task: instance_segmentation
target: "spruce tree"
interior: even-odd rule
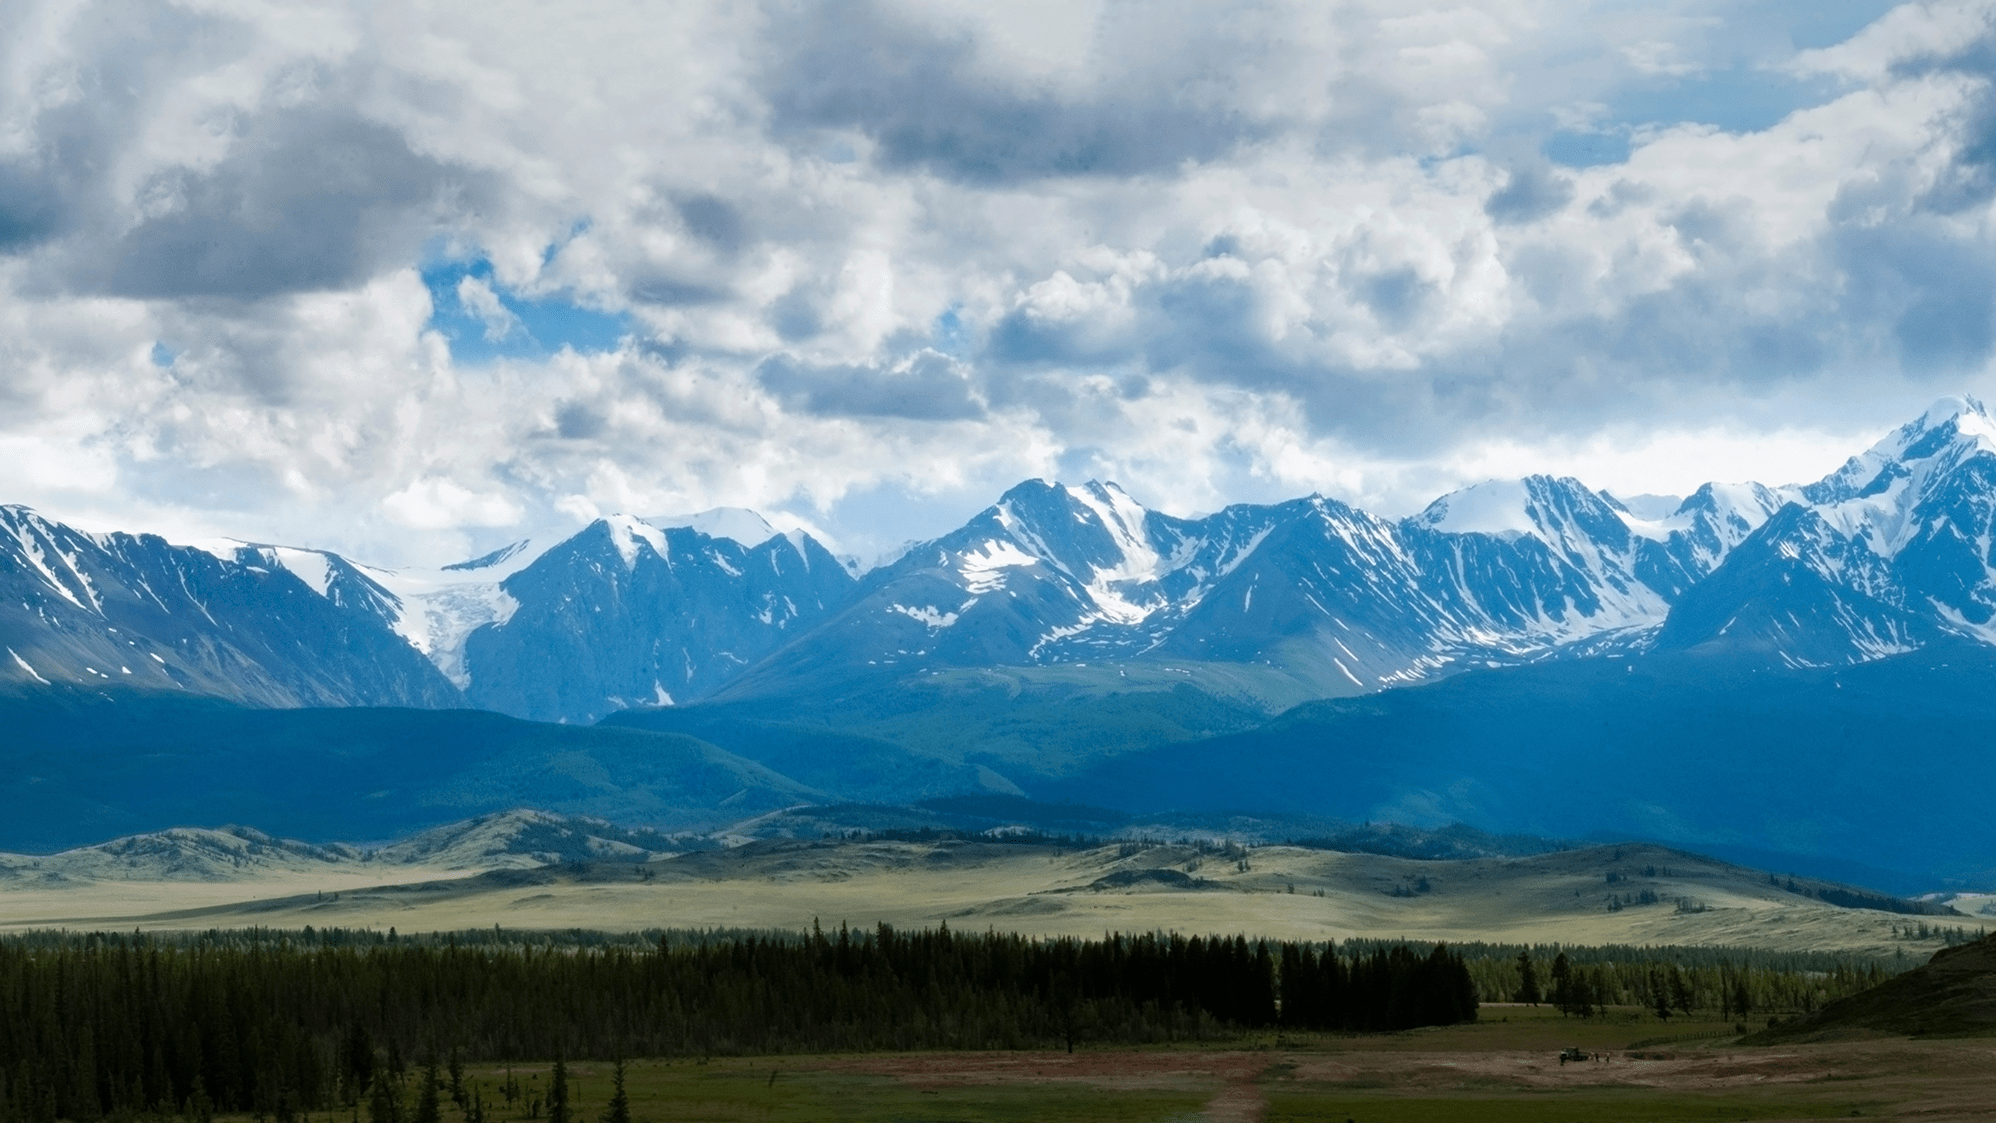
[[[399,1090],[387,1071],[383,1069],[376,1072],[368,1100],[368,1123],[403,1123],[402,1105]]]
[[[1688,1017],[1691,1013],[1693,1004],[1692,993],[1679,969],[1673,964],[1669,970],[1669,983],[1671,1004]]]
[[[1518,957],[1518,966],[1522,982],[1512,997],[1515,1002],[1538,1005],[1543,998],[1533,961],[1528,950],[1521,950]]]
[[[613,1076],[613,1093],[608,1106],[602,1117],[602,1123],[631,1123],[629,1103],[625,1085],[625,1063],[621,1057],[616,1061]]]
[[[568,1082],[565,1061],[561,1054],[557,1053],[547,1094],[548,1123],[571,1123],[568,1100]]]
[[[464,1079],[464,1069],[460,1051],[454,1046],[449,1056],[448,1068],[449,1082],[448,1088],[451,1100],[462,1111],[468,1110],[468,1102]]]
[[[412,1123],[441,1123],[441,1083],[436,1063],[432,1060],[425,1065],[422,1075],[417,1108]]]
[[[1574,1012],[1575,987],[1572,967],[1564,951],[1557,953],[1550,971],[1552,985],[1550,1000],[1563,1014],[1570,1015]]]

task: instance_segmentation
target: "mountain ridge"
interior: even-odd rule
[[[607,515],[558,543],[522,542],[438,571],[375,570],[322,550],[226,542],[184,548],[139,535],[84,535],[20,508],[5,508],[0,525],[0,681],[94,683],[133,673],[156,685],[274,706],[333,704],[469,705],[539,720],[586,722],[640,706],[848,693],[965,669],[1052,666],[1156,669],[1187,661],[1231,665],[1317,697],[1367,693],[1490,665],[1713,646],[1786,666],[1854,664],[1955,637],[1996,645],[1996,421],[1975,398],[1945,398],[1824,478],[1808,485],[1705,484],[1663,516],[1643,515],[1574,478],[1538,475],[1459,488],[1405,519],[1385,519],[1323,495],[1181,518],[1143,507],[1114,483],[1022,481],[964,525],[860,576],[814,538],[736,508],[652,519]],[[170,643],[203,645],[164,672]],[[152,657],[135,668],[120,646]]]

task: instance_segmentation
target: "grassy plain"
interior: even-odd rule
[[[632,1061],[626,1075],[634,1118],[642,1123],[784,1123],[820,1120],[1100,1123],[1318,1123],[1511,1123],[1708,1123],[1720,1120],[1808,1120],[1852,1117],[1944,1121],[1996,1119],[1996,1100],[1989,1095],[1996,1051],[1990,1039],[1912,1041],[1903,1038],[1768,1048],[1738,1047],[1731,1024],[1677,1018],[1667,1025],[1626,1008],[1589,1020],[1566,1018],[1546,1007],[1489,1005],[1478,1024],[1367,1036],[1269,1034],[1229,1045],[1016,1052],[873,1054]],[[574,1063],[576,1119],[595,1121],[611,1097],[609,1064]],[[509,1073],[537,1096],[547,1080],[548,1065],[474,1066],[467,1071],[490,1101]],[[1559,1051],[1572,1046],[1603,1059],[1560,1064]],[[494,1118],[525,1121],[524,1105]]]
[[[51,927],[144,930],[307,926],[443,931],[471,928],[807,928],[813,923],[994,930],[1050,937],[1161,930],[1317,940],[1365,937],[1530,943],[1696,945],[1906,956],[1917,963],[1942,945],[1896,938],[1893,931],[1914,919],[1884,912],[1834,907],[1769,882],[1768,875],[1653,846],[1617,846],[1517,858],[1431,862],[1280,846],[1258,847],[1238,859],[1187,846],[1073,848],[962,842],[829,842],[771,841],[643,863],[612,862],[449,875],[379,870],[358,876],[300,870],[250,871],[230,881],[171,882],[134,878],[35,883],[0,889],[0,931]]]

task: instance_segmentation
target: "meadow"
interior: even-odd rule
[[[631,1119],[644,1123],[783,1123],[823,1120],[989,1123],[1195,1123],[1343,1123],[1584,1123],[1708,1123],[1715,1120],[1807,1120],[1841,1118],[1996,1119],[1988,1093],[1993,1048],[1987,1039],[1912,1041],[1903,1038],[1770,1048],[1736,1046],[1735,1026],[1708,1017],[1662,1023],[1629,1006],[1586,1020],[1563,1016],[1549,1007],[1490,1005],[1479,1023],[1368,1035],[1261,1033],[1223,1044],[1088,1048],[1065,1051],[892,1052],[635,1060],[626,1065]],[[496,1096],[510,1078],[531,1091],[546,1086],[549,1063],[467,1067],[464,1078],[497,1107],[488,1118],[513,1123],[546,1123],[526,1095],[510,1110]],[[570,1063],[572,1116],[593,1123],[604,1115],[612,1093],[613,1067],[605,1062]],[[1562,1064],[1558,1055],[1571,1047],[1601,1058]],[[311,1117],[311,1123],[345,1123],[354,1116],[345,1111]],[[445,1104],[447,1123],[460,1118]]]

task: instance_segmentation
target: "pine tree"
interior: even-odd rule
[[[1691,1014],[1693,999],[1690,989],[1678,968],[1673,964],[1669,970],[1669,983],[1671,1004],[1687,1016]]]
[[[368,1107],[369,1123],[403,1123],[402,1105],[399,1090],[385,1069],[376,1073],[369,1096]]]
[[[421,1081],[417,1108],[412,1123],[441,1123],[441,1083],[436,1063],[432,1059],[424,1067]]]
[[[1550,1000],[1563,1014],[1570,1015],[1574,1012],[1574,994],[1575,988],[1572,967],[1564,951],[1557,954],[1550,970],[1550,975],[1552,984]]]
[[[631,1123],[629,1103],[625,1085],[625,1063],[620,1057],[616,1062],[613,1074],[613,1093],[608,1106],[602,1117],[602,1123]]]
[[[451,1100],[462,1111],[468,1110],[468,1102],[464,1079],[464,1069],[460,1051],[454,1047],[451,1051],[448,1062],[449,1092]]]
[[[1515,1002],[1538,1005],[1543,999],[1535,967],[1529,952],[1521,950],[1518,957],[1518,966],[1522,982],[1512,997]]]
[[[568,1081],[565,1061],[561,1054],[557,1053],[547,1094],[548,1123],[571,1123],[568,1102]]]

